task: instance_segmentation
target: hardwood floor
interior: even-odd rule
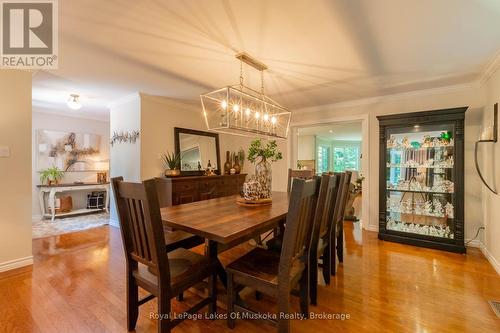
[[[496,317],[486,301],[493,299],[500,300],[500,278],[478,250],[470,247],[467,256],[387,242],[378,241],[376,233],[359,230],[356,223],[345,222],[346,238],[344,260],[330,286],[319,286],[318,306],[311,306],[311,310],[317,314],[326,313],[349,314],[349,320],[297,320],[292,322],[292,332],[500,332],[500,318]],[[112,227],[102,227],[86,231],[33,241],[35,261],[33,269],[0,275],[0,332],[126,332],[124,261],[119,230]],[[184,321],[172,332],[243,332],[274,331],[272,327],[256,321],[238,320],[234,331],[227,328],[225,320],[208,320]],[[137,332],[156,332],[156,321],[149,316],[157,307],[151,302],[141,307],[137,328]],[[276,311],[275,302],[267,297],[257,302],[251,292],[243,291],[243,300],[263,311]],[[178,313],[192,305],[201,298],[196,293],[187,293],[183,304],[173,300],[173,310]],[[243,245],[221,256],[224,263],[229,262],[243,253],[249,245]],[[293,311],[298,311],[298,297],[292,297]],[[220,308],[218,313],[225,314],[224,308]]]

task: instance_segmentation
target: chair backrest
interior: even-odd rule
[[[292,187],[292,183],[294,178],[307,179],[311,179],[313,178],[315,174],[314,170],[292,170],[290,167],[288,170],[288,175],[287,192],[290,193]]]
[[[136,183],[124,182],[122,177],[112,178],[113,191],[115,196],[118,216],[127,263],[132,268],[137,267],[138,262],[146,265],[153,274],[157,275],[160,283],[167,283],[170,287],[170,281],[168,261],[160,212],[157,196],[157,191],[155,179],[148,180],[141,183]]]
[[[341,176],[338,174],[323,174],[321,177],[321,182],[315,216],[315,221],[311,245],[311,251],[315,251],[318,247],[319,240],[322,239],[327,242],[329,241],[332,228],[334,224],[335,209],[340,181]]]
[[[159,205],[160,208],[168,207],[172,206],[172,197],[170,188],[171,184],[172,183],[168,182],[166,178],[159,177],[155,179],[157,189],[157,193]]]
[[[340,190],[341,188],[341,195],[339,203],[338,214],[336,217],[336,225],[338,226],[343,223],[344,220],[345,208],[349,194],[349,192],[351,177],[352,173],[349,171],[345,171],[343,174],[343,178],[341,181]],[[337,226],[336,231],[341,230]]]
[[[316,205],[318,197],[320,178],[307,180],[296,178],[293,181],[293,187],[290,197],[289,208],[287,216],[279,267],[279,277],[280,283],[287,283],[291,273],[292,266],[296,267],[295,262],[299,260],[304,263],[307,260],[308,252],[311,242],[311,235],[314,224]]]

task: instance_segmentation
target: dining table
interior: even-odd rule
[[[218,258],[218,253],[222,252],[256,237],[268,231],[275,229],[285,221],[288,210],[289,196],[287,192],[272,192],[272,203],[265,205],[242,205],[237,202],[239,195],[234,195],[161,208],[161,217],[164,226],[176,230],[180,230],[205,238],[205,255],[219,261],[218,275],[222,283],[227,287],[226,273]]]

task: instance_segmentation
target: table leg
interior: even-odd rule
[[[109,188],[110,190],[109,185],[106,189],[106,194],[105,205],[105,209],[106,213],[109,213],[109,202],[110,198],[109,197],[110,193]]]
[[[55,200],[55,191],[51,190],[49,194],[49,206],[51,209],[52,218],[51,216],[51,222],[54,222],[55,220],[55,205],[56,207]]]
[[[44,191],[40,189],[39,194],[39,200],[40,208],[42,219],[43,220],[45,216],[45,210],[44,193],[45,193]]]
[[[217,274],[218,276],[225,288],[227,288],[227,275],[223,266],[221,262],[219,261],[217,248],[218,243],[214,241],[208,240],[206,244],[205,251],[207,256],[216,260],[218,264],[217,265]]]

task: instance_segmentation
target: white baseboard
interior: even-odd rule
[[[380,231],[379,230],[378,226],[368,225],[364,226],[366,225],[363,225],[363,229],[370,231],[376,232]]]
[[[498,274],[499,276],[500,274],[500,264],[493,256],[484,245],[483,243],[479,243],[482,245],[480,247],[481,251],[493,267]]]
[[[121,227],[119,225],[119,221],[113,218],[110,218],[109,221],[109,225],[117,228]]]
[[[482,248],[483,246],[482,242],[480,240],[476,239],[474,240],[465,240],[466,245],[467,247]]]
[[[21,258],[9,261],[2,263],[0,263],[0,273],[3,272],[23,267],[31,265],[33,265],[33,256],[28,256],[30,257]]]
[[[42,215],[32,215],[32,221],[38,221],[42,220]]]

